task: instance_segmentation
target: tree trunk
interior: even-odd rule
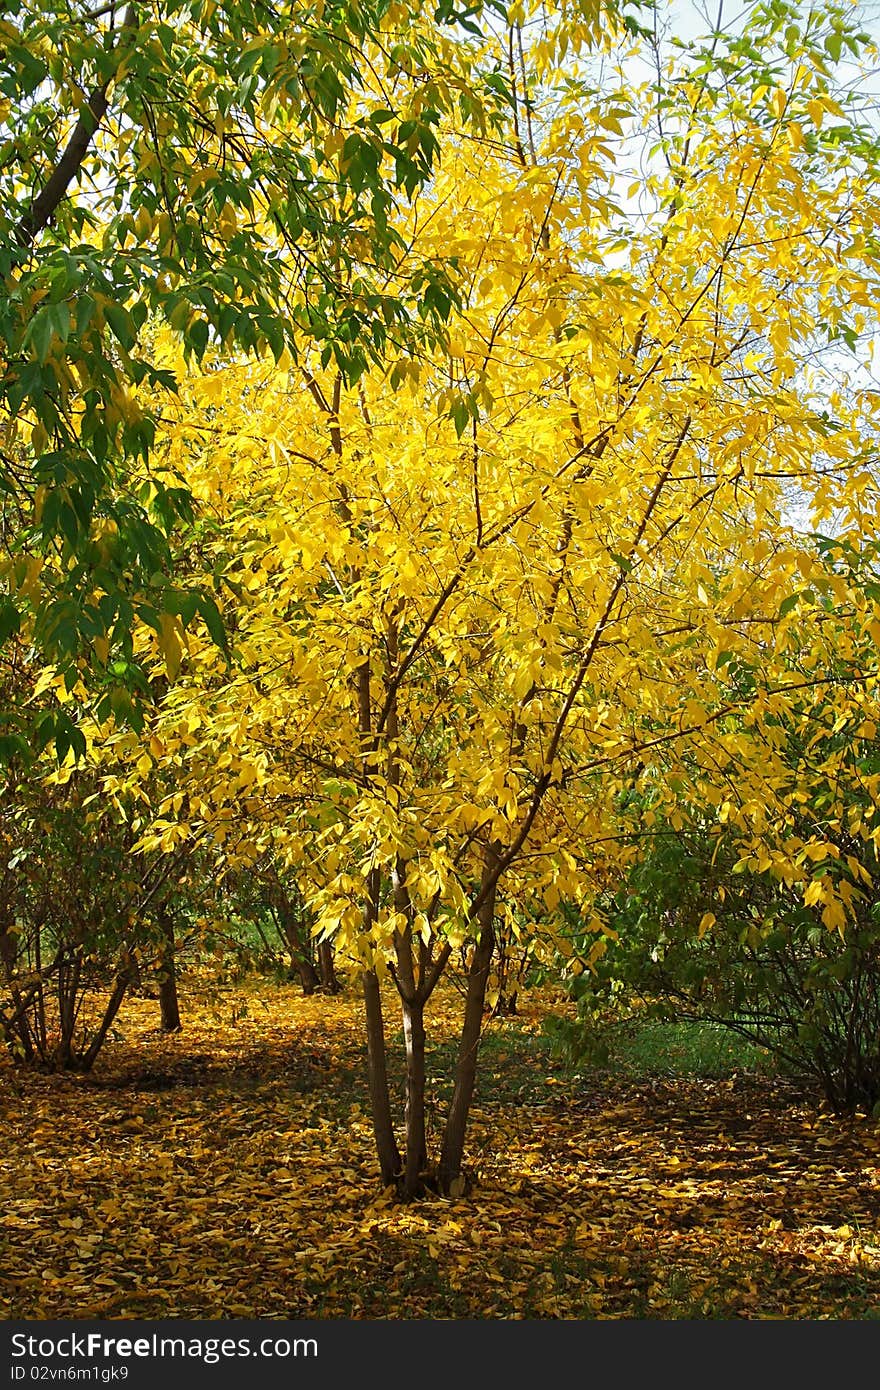
[[[400,1173],[402,1166],[400,1155],[394,1135],[388,1086],[386,1048],[379,982],[375,970],[364,972],[363,983],[367,1029],[368,1051],[368,1075],[374,1133],[382,1181],[385,1186],[394,1182]]]
[[[302,925],[299,915],[281,881],[273,875],[273,881],[270,887],[276,906],[276,920],[293,968],[298,975],[304,994],[311,996],[319,986],[320,980],[311,958],[307,943],[304,939]]]
[[[318,958],[318,968],[322,990],[335,995],[341,991],[341,986],[335,972],[333,945],[330,940],[319,941],[317,950]]]
[[[291,953],[293,966],[298,976],[304,995],[309,996],[315,993],[319,986],[319,977],[311,961],[305,955]]]
[[[77,955],[72,963],[64,962],[59,971],[57,985],[58,1013],[60,1038],[55,1050],[53,1060],[56,1066],[63,1068],[71,1068],[75,1066],[75,1055],[73,1043],[77,1016],[77,999],[81,970],[81,959]]]
[[[34,1033],[38,1055],[44,1062],[48,1060],[48,1042],[46,1020],[46,1001],[42,968],[42,923],[37,925],[33,940],[34,967],[37,980],[35,1002],[36,1006]],[[63,948],[59,947],[56,959],[58,972],[63,968],[64,954]]]
[[[120,1008],[131,981],[131,968],[129,960],[124,960],[116,977],[111,995],[105,1010],[101,1025],[93,1037],[89,1046],[77,1063],[77,1069],[84,1072],[90,1071]]]
[[[427,1152],[425,1128],[425,1034],[422,1002],[411,1004],[403,1002],[403,1024],[406,1054],[406,1106],[405,1115],[406,1137],[406,1161],[404,1179],[403,1196],[408,1199],[418,1195],[427,1163]]]
[[[454,1181],[460,1177],[467,1123],[475,1083],[478,1048],[483,1024],[483,1012],[495,940],[494,923],[496,890],[494,883],[479,910],[480,935],[474,949],[469,972],[464,1016],[453,1091],[444,1132],[438,1177],[441,1191],[448,1194]],[[484,868],[484,882],[490,880],[495,864],[495,855],[489,850]]]
[[[18,944],[16,936],[12,928],[13,923],[4,921],[0,926],[0,962],[3,966],[4,974],[7,983],[11,983],[15,976],[18,953]]]
[[[7,1021],[4,1016],[3,1027],[6,1042],[14,1054],[20,1049],[20,1056],[26,1063],[32,1060],[34,1051],[26,1016],[26,1008],[21,991],[16,981],[16,973],[18,958],[18,938],[11,928],[11,924],[4,922],[0,929],[0,960],[13,1005],[11,1017]],[[18,1047],[15,1043],[14,1038],[18,1038]]]
[[[290,924],[282,907],[282,918],[285,940],[292,967],[298,976],[304,994],[308,996],[313,994],[319,986],[320,982],[318,974],[302,940],[298,928]]]
[[[159,975],[158,974],[161,1030],[167,1032],[179,1031],[181,1027],[176,975],[176,962],[174,921],[171,912],[164,908],[159,913],[159,923],[163,938],[160,950]]]

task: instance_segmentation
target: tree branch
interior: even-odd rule
[[[108,109],[108,92],[112,79],[108,79],[104,84],[93,89],[78,119],[65,149],[48,180],[16,226],[13,235],[20,246],[28,248],[48,224],[82,165],[90,144]],[[134,5],[129,5],[125,13],[121,33],[125,35],[134,29],[136,21]]]

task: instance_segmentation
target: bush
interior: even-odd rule
[[[734,833],[720,839],[695,822],[683,830],[661,827],[619,891],[603,904],[612,935],[602,956],[571,984],[580,1009],[576,1026],[561,1025],[557,1035],[572,1058],[600,1059],[608,1054],[610,1020],[632,1014],[717,1023],[770,1052],[788,1072],[819,1084],[830,1104],[843,1112],[880,1103],[880,904],[867,894],[853,899],[853,916],[842,934],[825,926],[819,906],[806,907],[802,888],[742,867]],[[589,944],[571,923],[575,945],[585,954]]]
[[[138,981],[142,966],[168,958],[167,929],[161,912],[176,863],[170,855],[161,860],[132,854],[132,828],[97,796],[94,779],[74,774],[57,780],[33,775],[19,781],[10,773],[0,814],[0,1035],[14,1059],[53,1068],[89,1071],[106,1039],[128,989]]]

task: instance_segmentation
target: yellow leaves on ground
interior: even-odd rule
[[[858,1317],[873,1312],[871,1288],[880,1266],[875,1127],[860,1119],[844,1132],[775,1081],[632,1083],[595,1076],[563,1094],[534,1043],[544,1006],[529,994],[524,1018],[490,1028],[472,1136],[476,1183],[467,1195],[400,1206],[377,1188],[356,999],[302,998],[292,989],[250,983],[216,1002],[191,992],[184,999],[185,1033],[173,1039],[156,1035],[155,1001],[131,1000],[94,1078],[27,1076],[0,1062],[0,1102],[9,1139],[0,1162],[4,1223],[3,1313],[8,1317],[707,1317]],[[461,1001],[452,990],[439,1003],[440,1041],[449,1036]]]

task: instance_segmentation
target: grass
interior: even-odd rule
[[[772,1074],[775,1070],[774,1060],[766,1051],[722,1026],[706,1022],[684,1021],[672,1022],[654,1019],[628,1023],[612,1031],[609,1036],[610,1054],[606,1069],[637,1079],[656,1077],[725,1079],[740,1073]]]

